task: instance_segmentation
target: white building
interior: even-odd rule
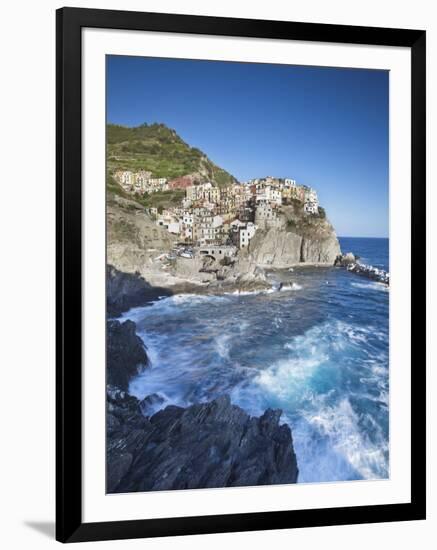
[[[246,226],[241,228],[240,227],[239,236],[239,245],[240,249],[249,247],[248,246],[250,241],[255,234],[256,230],[256,226],[252,222],[248,222]]]
[[[130,190],[132,187],[134,183],[134,174],[130,171],[120,171],[116,172],[115,177],[123,188],[126,190]]]
[[[318,203],[318,198],[316,190],[312,188],[307,188],[305,191],[305,202],[314,202]]]
[[[215,228],[221,227],[223,225],[224,221],[221,215],[215,215],[212,220],[212,226]]]
[[[163,227],[172,233],[180,233],[180,227],[179,220],[174,216],[167,210],[164,210],[161,215],[159,215],[156,221],[156,225]]]
[[[147,189],[147,183],[150,178],[151,178],[152,174],[152,172],[148,171],[141,170],[141,171],[135,174],[135,180],[137,185],[139,185],[140,189],[144,191]]]
[[[173,221],[169,223],[167,227],[168,232],[174,234],[179,234],[180,232],[180,223],[177,221]]]
[[[284,183],[285,186],[288,187],[295,187],[296,185],[296,180],[291,179],[289,178],[285,178]]]
[[[183,224],[187,225],[188,226],[192,226],[193,224],[194,218],[193,213],[189,212],[190,211],[185,211],[183,214],[183,219],[182,217]]]
[[[317,202],[307,201],[304,205],[304,211],[311,214],[318,214],[318,204]]]
[[[195,185],[186,188],[186,197],[187,201],[192,202],[197,200],[197,186],[193,186]]]
[[[271,220],[277,217],[273,207],[269,204],[266,204],[262,203],[256,206],[255,217],[255,222],[258,226],[258,220],[262,221],[263,220]]]
[[[309,188],[305,190],[305,196],[304,211],[308,213],[314,214],[318,214],[318,208],[319,204],[318,201],[317,193],[314,189],[310,188]]]
[[[282,194],[280,190],[274,187],[270,186],[267,186],[265,190],[266,200],[269,202],[276,203],[274,204],[281,205],[282,203]]]

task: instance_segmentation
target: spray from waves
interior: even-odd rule
[[[296,283],[292,283],[291,285],[283,285],[275,284],[270,288],[266,289],[254,290],[251,291],[239,290],[238,289],[228,293],[225,293],[225,295],[238,296],[249,296],[266,295],[284,291],[294,291],[301,290],[302,286]]]
[[[229,334],[224,333],[219,335],[215,338],[215,348],[217,352],[222,359],[229,359],[229,355],[230,349],[229,343],[231,339],[231,335]]]
[[[278,291],[275,287],[270,287],[272,288],[253,290],[243,290],[237,289],[231,292],[225,292],[224,294],[228,296],[251,296],[266,295],[271,294]]]
[[[383,283],[372,281],[373,282],[368,282],[364,283],[360,282],[351,282],[351,286],[355,287],[356,288],[367,290],[373,290],[385,292],[389,292],[389,286]]]
[[[302,289],[302,286],[294,282],[290,285],[274,286],[270,287],[272,288],[247,291],[238,289],[231,292],[225,292],[222,294],[197,294],[187,293],[161,297],[144,306],[135,307],[121,314],[118,320],[123,321],[127,319],[137,322],[143,319],[151,308],[159,309],[161,313],[171,312],[182,306],[193,306],[211,303],[230,303],[231,296],[250,296],[267,295],[282,291],[297,291]]]
[[[228,296],[254,296],[273,292],[274,290],[273,289],[261,290],[246,291],[237,289],[231,292],[225,292],[224,294]]]
[[[388,478],[388,440],[375,419],[368,412],[362,418],[356,412],[348,399],[344,397],[329,405],[329,396],[313,396],[312,406],[301,411],[301,417],[294,427],[293,432],[296,451],[302,465],[300,482],[312,482],[328,480],[355,479],[373,479]],[[364,423],[369,424],[373,433],[371,438],[368,431],[362,428]]]
[[[302,290],[303,287],[300,285],[296,283],[292,283],[291,285],[284,285],[279,289],[282,291],[288,291],[292,290],[296,291],[298,290]]]
[[[295,398],[296,395],[300,388],[304,387],[307,381],[326,358],[318,353],[313,355],[310,350],[310,354],[306,357],[296,357],[292,359],[286,359],[275,362],[273,366],[260,372],[255,382],[267,391],[275,396],[275,399],[283,400]]]
[[[388,420],[388,363],[386,355],[381,354],[378,364],[366,357],[361,348],[374,338],[373,327],[359,327],[343,322],[322,324],[293,339],[284,346],[290,353],[288,358],[275,362],[257,376],[255,381],[259,390],[253,390],[253,395],[268,394],[269,400],[284,411],[283,419],[292,427],[294,444],[300,467],[299,482],[313,482],[342,480],[387,478],[388,474],[388,432],[383,428]],[[356,358],[350,364],[342,365],[342,358],[354,356],[355,352]],[[375,339],[383,336],[380,332]]]
[[[188,294],[177,294],[170,296],[166,296],[160,299],[151,302],[144,306],[135,307],[121,314],[121,315],[118,319],[122,321],[129,319],[135,322],[141,321],[143,319],[147,316],[154,313],[156,309],[159,309],[160,314],[164,314],[178,311],[181,306],[201,306],[202,304],[213,303],[219,303],[229,301],[229,298],[225,295],[203,294]]]

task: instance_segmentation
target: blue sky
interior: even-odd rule
[[[203,150],[212,160],[242,181],[268,175],[293,178],[318,190],[319,198],[339,236],[388,237],[388,72],[384,71],[165,59],[135,57],[109,56],[107,66],[107,122],[131,126],[159,121],[174,129],[188,143]]]

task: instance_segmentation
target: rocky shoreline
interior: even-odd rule
[[[155,287],[151,285],[138,273],[128,273],[120,271],[111,265],[107,265],[106,280],[106,290],[107,312],[108,318],[120,316],[123,312],[135,307],[144,305],[161,297],[169,296],[174,293],[167,288]]]
[[[359,261],[359,256],[354,255],[352,252],[338,255],[334,264],[337,267],[342,267],[347,269],[347,271],[369,279],[376,282],[389,286],[390,280],[390,274],[384,270],[373,267],[373,266],[364,264]]]
[[[153,394],[140,401],[127,393],[129,380],[140,371],[151,367],[146,348],[136,333],[136,325],[131,321],[108,321],[107,330],[108,361],[107,366],[107,489],[108,493],[223,487],[249,486],[297,483],[298,469],[290,428],[285,424],[280,424],[281,411],[268,409],[258,418],[250,416],[240,408],[232,404],[228,395],[223,395],[211,402],[191,405],[185,408],[171,405],[160,410],[163,400],[161,396]]]
[[[255,278],[248,277],[244,278],[238,277],[202,283],[195,283],[189,280],[183,280],[166,287],[156,287],[151,285],[138,273],[128,273],[122,272],[108,264],[107,269],[107,318],[118,318],[123,312],[135,307],[141,307],[163,298],[179,294],[219,294],[235,292],[246,292],[267,290],[271,288],[264,271],[259,277]]]

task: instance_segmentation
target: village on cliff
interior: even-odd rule
[[[148,211],[154,222],[179,238],[179,254],[187,258],[193,257],[193,247],[207,247],[209,250],[200,250],[201,254],[232,256],[239,250],[246,249],[258,229],[266,230],[278,226],[280,206],[293,203],[309,216],[318,216],[321,212],[316,191],[312,188],[297,184],[294,179],[269,177],[255,179],[222,187],[217,186],[209,182],[199,183],[194,176],[185,176],[168,180],[164,178],[152,178],[152,172],[142,170],[138,172],[126,171],[115,171],[114,178],[129,195],[144,195],[173,190],[184,190],[185,194],[179,205],[164,209],[150,207]]]

